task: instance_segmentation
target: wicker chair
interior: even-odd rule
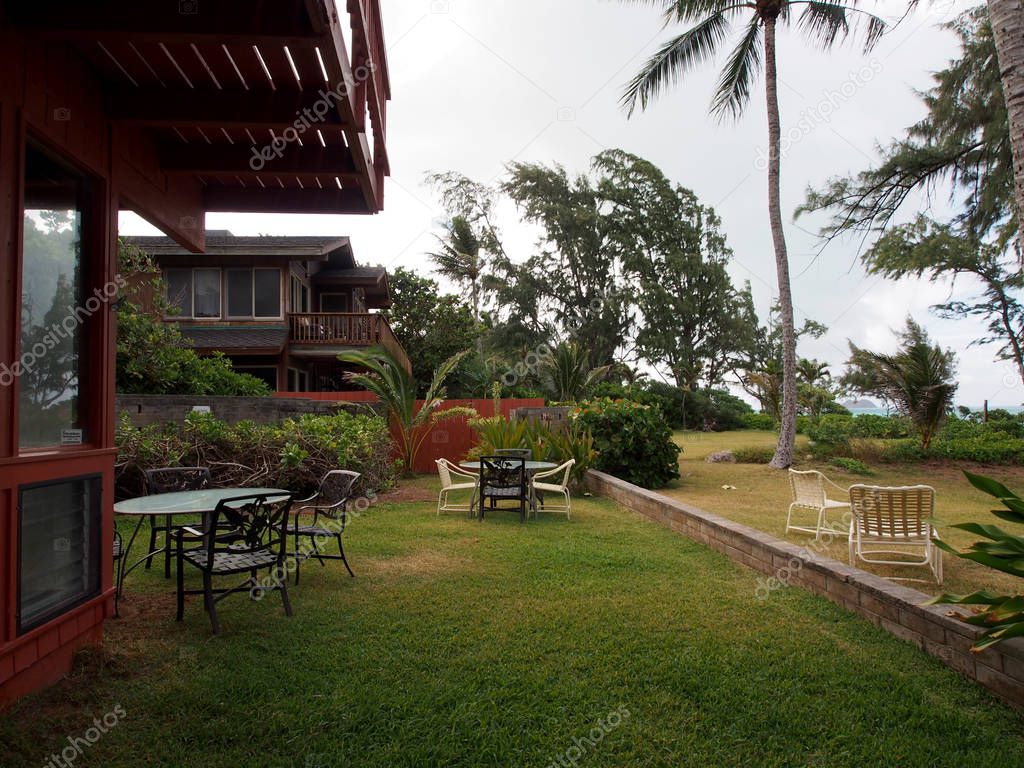
[[[347,506],[354,484],[362,474],[346,470],[331,470],[324,475],[316,492],[311,497],[294,501],[295,521],[289,530],[294,538],[296,571],[295,584],[299,582],[302,561],[307,557],[315,557],[323,566],[326,559],[342,560],[350,576],[355,577],[345,555],[342,539],[347,520]],[[333,537],[337,542],[339,554],[335,555],[327,554],[319,548],[319,542],[328,540]],[[313,550],[311,555],[299,551],[299,537],[309,538]],[[313,519],[304,525],[300,517],[304,514],[313,514]]]
[[[789,476],[793,499],[788,510],[785,532],[793,530],[808,533],[814,533],[816,540],[820,540],[822,533],[846,536],[849,530],[829,527],[828,512],[836,510],[849,510],[850,502],[828,499],[826,486],[831,486],[845,494],[848,490],[830,480],[821,473],[813,470],[807,471],[789,470]],[[808,525],[792,525],[793,513],[798,510],[814,512],[817,523],[812,527]]]
[[[531,479],[531,489],[535,504],[535,518],[537,511],[563,512],[567,515],[567,519],[571,519],[571,502],[568,487],[570,473],[575,463],[575,459],[570,459],[554,469],[536,473]],[[561,494],[564,499],[564,505],[552,505],[542,501],[542,493]],[[561,482],[538,482],[550,478],[557,479],[561,474]]]
[[[934,511],[935,490],[929,486],[889,487],[858,485],[849,488],[853,519],[849,543],[849,554],[851,566],[858,559],[866,563],[879,564],[929,567],[938,585],[942,583],[942,552],[934,543],[939,537],[931,522]],[[919,579],[899,579],[895,580],[923,581]]]
[[[463,470],[445,459],[438,459],[436,462],[442,487],[439,493],[438,499],[437,514],[450,511],[465,512],[472,516],[475,506],[478,487],[477,474]],[[472,494],[469,504],[454,504],[449,502],[448,497],[449,492],[471,490]],[[455,478],[472,480],[470,482],[455,482]]]

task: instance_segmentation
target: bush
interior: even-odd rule
[[[770,448],[761,448],[746,448],[734,449],[733,454],[737,463],[754,464],[769,464],[774,456],[774,449]]]
[[[393,446],[386,422],[381,417],[341,412],[330,416],[306,415],[275,424],[259,425],[244,421],[232,426],[206,413],[190,413],[182,425],[168,424],[134,428],[127,414],[123,414],[117,426],[116,484],[118,497],[139,495],[142,491],[142,470],[160,466],[190,465],[210,467],[216,485],[244,487],[279,487],[305,496],[313,491],[326,470],[342,468],[362,473],[355,492],[364,493],[388,490],[394,483],[398,466],[392,457]]]
[[[873,473],[867,465],[859,459],[847,457],[837,457],[832,458],[829,463],[832,465],[849,473],[859,475],[871,475]]]
[[[575,424],[591,433],[597,453],[595,468],[646,488],[658,488],[679,477],[678,456],[681,450],[672,440],[672,431],[659,408],[626,400],[599,399],[583,403],[572,412]]]
[[[743,418],[744,428],[754,430],[775,431],[777,426],[773,418],[768,413],[752,413],[746,414]]]
[[[847,446],[853,433],[853,425],[854,417],[836,414],[826,414],[818,419],[817,422],[809,425],[807,433],[810,439],[814,442],[830,448],[839,448]]]
[[[896,416],[883,416],[875,414],[864,414],[854,418],[851,425],[851,436],[856,437],[883,439],[896,439],[910,437],[914,435],[914,427],[908,418]]]

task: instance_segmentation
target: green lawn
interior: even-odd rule
[[[745,464],[707,464],[704,458],[712,452],[749,447],[769,448],[775,445],[776,435],[765,431],[735,431],[720,433],[676,432],[675,441],[685,449],[680,458],[681,479],[662,492],[696,506],[796,543],[822,548],[815,550],[845,562],[849,560],[846,540],[837,538],[828,546],[812,544],[814,536],[799,533],[784,534],[786,511],[792,498],[786,474],[763,465]],[[835,467],[811,460],[806,453],[806,437],[798,440],[796,469],[818,469],[843,487],[856,483],[883,485],[927,484],[936,488],[936,517],[942,537],[961,548],[976,540],[973,535],[948,528],[948,524],[971,521],[992,523],[1024,533],[1024,527],[996,519],[988,512],[996,505],[992,499],[977,491],[966,481],[959,465],[946,462],[872,466],[873,474],[867,477],[847,473]],[[944,555],[944,591],[968,593],[980,588],[1014,591],[1023,588],[1020,580],[948,555]],[[1010,487],[1024,491],[1024,467],[964,465],[969,470],[999,478]],[[923,569],[896,569],[883,566],[868,566],[872,571],[884,576],[919,577],[927,574]],[[933,582],[912,584],[915,588],[934,593],[939,590]],[[838,499],[842,494],[833,490],[829,494]]]
[[[295,618],[284,618],[276,595],[254,605],[239,597],[222,603],[223,636],[212,638],[199,600],[191,600],[184,624],[174,623],[171,585],[153,572],[132,574],[123,620],[109,622],[105,651],[85,657],[73,678],[25,701],[0,721],[0,765],[36,767],[118,704],[127,714],[75,766],[315,767],[340,766],[545,766],[574,757],[585,766],[1019,766],[1024,764],[1024,717],[936,661],[822,599],[796,589],[777,590],[765,602],[754,598],[758,575],[703,547],[603,500],[578,500],[573,519],[547,517],[523,525],[510,513],[476,523],[455,514],[437,518],[425,497],[435,482],[424,477],[403,489],[402,503],[381,503],[355,520],[347,533],[355,580],[337,563],[308,566],[294,594]]]

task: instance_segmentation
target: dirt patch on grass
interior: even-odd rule
[[[413,553],[386,558],[373,559],[367,562],[367,569],[372,575],[395,576],[432,576],[445,575],[466,570],[472,567],[472,560],[449,551],[421,550]]]
[[[429,489],[410,484],[404,484],[404,485],[380,495],[377,500],[382,503],[405,503],[424,502],[429,501],[436,502],[437,494]]]

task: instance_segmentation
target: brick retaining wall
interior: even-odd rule
[[[951,606],[927,606],[928,595],[812,552],[802,547],[621,480],[605,473],[592,470],[586,476],[587,487],[596,494],[608,498],[751,568],[777,578],[782,574],[786,583],[802,587],[856,613],[901,639],[913,643],[952,668],[977,681],[1002,698],[1018,706],[1024,706],[1024,639],[1010,640],[977,654],[968,651],[980,630],[947,615]]]

